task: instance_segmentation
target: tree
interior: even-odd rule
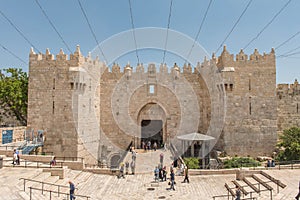
[[[16,118],[20,121],[22,125],[26,125],[27,121],[27,111],[28,89],[28,78],[27,73],[22,71],[22,69],[13,68],[10,68],[6,69],[0,70],[0,106],[6,108],[14,114]]]
[[[280,141],[277,146],[279,147],[278,159],[283,161],[298,160],[300,159],[300,128],[298,127],[292,127],[292,128],[284,130],[282,135],[280,135]]]

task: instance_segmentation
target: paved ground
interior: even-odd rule
[[[235,175],[212,175],[190,176],[190,184],[185,183],[181,183],[183,176],[176,176],[176,190],[172,191],[168,190],[169,187],[168,182],[154,182],[153,172],[154,166],[159,163],[159,155],[161,151],[143,153],[138,151],[137,158],[137,175],[129,175],[124,178],[119,179],[115,176],[94,174],[80,171],[67,169],[65,175],[65,179],[59,179],[55,176],[52,176],[48,173],[42,172],[42,169],[5,167],[0,170],[0,200],[21,200],[19,199],[29,200],[29,186],[41,188],[41,184],[27,183],[25,193],[23,190],[23,181],[18,178],[28,178],[67,186],[69,179],[73,181],[78,189],[75,194],[90,195],[91,199],[102,200],[127,200],[178,199],[184,200],[187,199],[212,200],[215,195],[227,194],[224,184],[227,183],[232,185],[231,181],[235,180]],[[278,179],[288,186],[277,193],[275,185],[270,184],[274,189],[273,200],[293,200],[298,190],[298,182],[300,178],[300,169],[293,170],[266,170],[267,173],[277,179]],[[32,191],[32,200],[50,199],[49,193],[43,194],[39,191]],[[264,199],[270,199],[269,192],[263,192],[257,196],[259,200]],[[163,152],[165,156],[165,162],[168,167],[172,160],[168,152]],[[66,199],[66,196],[59,196],[52,194],[51,199]],[[44,186],[45,189],[57,190],[56,188]],[[131,154],[126,157],[131,162]],[[60,190],[68,193],[68,188]],[[217,200],[224,200],[228,198],[219,198]],[[77,197],[79,200],[84,198]]]

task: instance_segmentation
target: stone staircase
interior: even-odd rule
[[[240,199],[272,199],[284,199],[284,196],[288,197],[282,193],[279,192],[284,189],[285,189],[287,185],[286,185],[278,179],[271,175],[265,171],[260,171],[256,173],[254,173],[251,175],[247,175],[241,180],[235,180],[225,183],[225,187],[227,191],[230,196],[235,196],[235,189],[237,185],[240,189],[242,194],[242,198]]]

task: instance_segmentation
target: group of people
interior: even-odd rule
[[[154,149],[154,151],[156,151],[158,147],[158,145],[156,141],[155,141],[152,146],[152,143],[150,140],[146,142],[144,141],[142,141],[142,147],[146,152],[146,150],[150,150]]]
[[[124,174],[128,175],[129,173],[129,166],[131,169],[131,174],[134,175],[135,173],[136,162],[136,158],[137,154],[133,146],[132,148],[131,146],[130,151],[132,155],[132,160],[129,164],[129,161],[126,161],[125,164],[122,162],[121,161],[120,166],[118,178],[125,178],[125,175]]]

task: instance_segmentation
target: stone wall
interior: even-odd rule
[[[28,107],[28,129],[46,130],[44,151],[52,152],[59,157],[84,157],[86,164],[95,164],[120,158],[131,141],[139,149],[141,142],[141,120],[162,120],[162,134],[163,142],[175,142],[178,135],[194,132],[199,132],[216,137],[216,143],[211,146],[218,150],[224,150],[227,154],[244,156],[271,155],[275,147],[277,139],[277,125],[279,133],[283,129],[293,125],[299,125],[299,85],[297,81],[292,85],[279,85],[276,92],[276,75],[275,54],[273,50],[268,54],[260,55],[256,49],[249,57],[242,51],[235,57],[227,51],[225,46],[221,55],[217,58],[213,55],[211,59],[200,63],[196,66],[185,65],[181,68],[175,64],[169,68],[165,65],[157,66],[150,64],[145,67],[140,64],[134,68],[128,64],[123,70],[116,63],[110,68],[97,60],[92,60],[90,55],[83,57],[78,46],[76,50],[69,58],[61,51],[55,58],[47,49],[46,54],[37,54],[30,51],[29,76]]]
[[[40,130],[46,130],[44,147],[43,151],[48,152],[53,152],[55,156],[62,157],[78,157],[82,156],[89,157],[85,147],[81,147],[84,141],[88,146],[92,138],[88,136],[83,139],[79,137],[81,133],[85,135],[88,131],[84,128],[90,125],[88,113],[82,109],[91,108],[89,100],[93,95],[90,90],[96,88],[95,84],[91,85],[93,83],[89,77],[92,75],[88,73],[86,69],[92,69],[93,73],[100,71],[100,64],[97,60],[93,61],[90,57],[84,58],[81,53],[78,45],[75,52],[67,60],[67,55],[61,50],[55,59],[47,48],[46,54],[37,54],[31,50],[29,58],[29,74],[28,97],[28,119],[27,124],[29,129]],[[97,160],[97,155],[94,155],[93,160]],[[99,141],[95,138],[97,145]],[[99,127],[99,122],[96,126]]]
[[[293,84],[278,84],[277,89],[277,102],[278,118],[277,122],[278,130],[277,128],[278,134],[280,134],[286,129],[290,128],[294,126],[300,127],[300,85],[296,79]]]
[[[276,78],[275,55],[273,49],[270,54],[259,54],[256,49],[249,59],[242,51],[237,55],[235,61],[232,54],[229,54],[225,46],[222,53],[218,60],[218,67],[223,72],[224,84],[227,96],[227,108],[226,117],[223,135],[224,151],[231,155],[249,156],[265,155],[270,155],[274,150],[277,139],[277,116],[276,93]]]

